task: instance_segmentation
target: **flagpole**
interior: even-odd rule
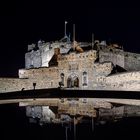
[[[64,34],[65,38],[67,36],[66,31],[66,27],[67,21],[65,21],[65,25]]]

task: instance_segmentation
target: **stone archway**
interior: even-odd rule
[[[78,76],[74,75],[72,75],[68,77],[67,82],[67,87],[70,88],[79,87],[79,80]]]

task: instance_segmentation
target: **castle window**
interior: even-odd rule
[[[51,82],[51,88],[53,86],[53,82]]]
[[[61,79],[61,83],[63,87],[64,85],[64,73],[61,73],[60,75]]]
[[[113,49],[110,49],[110,52],[113,52]]]
[[[83,79],[82,77],[83,81],[83,86],[87,86],[87,72],[83,72]]]

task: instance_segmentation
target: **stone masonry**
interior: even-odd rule
[[[117,44],[108,45],[104,42],[95,41],[93,46],[91,46],[91,43],[83,42],[76,42],[77,46],[74,46],[73,42],[67,41],[63,41],[49,42],[39,41],[37,45],[35,44],[28,45],[28,51],[25,55],[25,68],[19,70],[19,78],[0,78],[0,93],[7,92],[26,90],[36,89],[51,88],[57,88],[60,86],[64,88],[82,89],[95,90],[133,90],[140,91],[140,54],[136,54],[128,52],[124,52],[121,46],[115,45]],[[117,66],[125,71],[120,72],[117,68]]]

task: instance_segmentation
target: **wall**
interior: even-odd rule
[[[29,68],[32,63],[36,68],[26,69],[19,69],[19,79],[9,78],[0,78],[0,92],[7,92],[21,90],[33,89],[33,83],[36,83],[36,89],[47,88],[53,88],[58,87],[61,80],[61,74],[64,73],[64,87],[68,87],[68,78],[76,77],[79,79],[78,88],[83,89],[112,90],[140,90],[140,71],[134,72],[127,72],[119,74],[111,75],[110,74],[113,68],[113,65],[117,65],[116,64],[125,68],[128,70],[136,70],[140,69],[140,55],[126,52],[124,54],[123,50],[117,49],[109,50],[113,48],[108,48],[99,51],[99,62],[94,62],[97,58],[97,51],[95,50],[86,51],[82,53],[77,53],[73,52],[69,54],[62,55],[58,55],[58,67],[40,67],[43,66],[48,66],[49,59],[53,56],[55,47],[60,47],[60,53],[66,53],[70,48],[70,44],[60,43],[52,43],[52,48],[49,43],[43,46],[40,46],[39,50],[26,53],[25,57],[26,61],[26,68]],[[84,81],[83,76],[84,71],[87,73],[87,85],[83,85]]]
[[[108,61],[112,62],[114,65],[118,65],[122,67],[123,69],[124,67],[124,52],[122,50],[118,49],[114,49],[110,48],[111,49],[101,50],[99,52],[99,62],[102,63]]]
[[[133,71],[140,70],[140,54],[133,53],[127,52],[123,53],[125,54],[124,61],[125,61],[124,65],[125,69],[129,71]]]
[[[79,76],[83,76],[82,75],[83,70],[82,72],[74,72],[81,80],[80,83],[80,89],[85,89],[108,90],[115,90],[140,91],[140,71],[136,72],[132,72],[117,74],[110,76],[104,76],[107,74],[107,71],[104,75],[97,74],[95,76],[93,72],[93,78],[90,74],[88,77],[90,82],[88,82],[88,86],[87,87],[83,87],[82,84],[82,78]],[[55,76],[53,75],[53,71],[50,76],[50,78],[43,78],[43,76],[42,75],[39,79],[39,76],[35,78],[26,79],[10,78],[0,78],[0,93],[7,92],[17,91],[21,91],[24,87],[24,91],[25,90],[33,89],[33,83],[36,83],[36,89],[49,88],[57,88],[59,85],[60,78],[59,75]],[[108,65],[107,63],[106,68],[101,69],[102,66],[96,66],[96,68],[102,70],[100,71],[102,74],[105,69],[109,71],[108,72],[109,73],[111,66],[108,70]],[[67,79],[70,73],[72,72],[69,72],[65,74],[65,87],[67,84]],[[87,72],[90,73],[90,71]],[[104,65],[105,67],[105,64]]]
[[[113,68],[113,66],[112,62],[106,62],[104,63],[95,63],[93,67],[93,72],[94,80],[92,84],[93,84],[93,88],[99,90],[99,89],[103,89],[104,88],[104,84],[106,76],[108,76],[111,72]]]
[[[29,79],[24,79],[20,80],[22,79],[10,78],[0,78],[0,93],[5,92],[20,91],[24,88],[27,89],[32,88],[33,90],[33,86],[30,85],[32,85],[31,81],[27,80]]]
[[[19,69],[19,78],[23,78],[36,79],[40,79],[38,78],[42,79],[40,78],[44,79],[42,78],[48,78],[46,79],[51,80],[52,77],[52,79],[54,78],[58,79],[57,78],[59,74],[59,71],[57,67],[52,67],[46,68],[48,67],[41,67],[43,68],[38,68],[34,69],[36,68],[32,69]]]
[[[3,92],[20,91],[24,88],[24,90],[34,89],[33,84],[34,83],[36,83],[36,89],[47,88],[55,88],[59,87],[59,84],[60,78],[58,69],[54,67],[50,68],[45,68],[35,69],[31,69],[25,70],[27,69],[20,69],[19,72],[19,78],[0,78],[0,93]]]
[[[35,47],[32,49],[34,50],[30,50],[32,48],[30,47],[28,46],[33,46],[31,45],[27,46],[30,48],[27,49],[31,52],[27,52],[25,55],[25,68],[30,69],[28,68],[32,68],[35,67],[33,68],[44,67],[49,67],[49,62],[53,56],[54,54],[54,48],[60,48],[60,53],[67,53],[70,49],[72,44],[71,43],[63,42],[54,42],[52,43],[48,42],[43,44],[39,46],[38,45],[39,49],[37,50],[34,49]]]
[[[110,76],[105,77],[102,81],[102,79],[99,80],[99,83],[102,83],[104,87],[104,89],[113,90],[129,90],[127,91],[135,90],[133,91],[137,90],[136,91],[138,90],[139,92],[140,88],[140,71],[136,71],[138,72],[128,72],[117,74]]]
[[[140,70],[140,54],[133,53],[127,52],[122,51],[124,50],[109,48],[105,48],[99,51],[99,62],[102,62],[100,63],[107,61],[109,61],[112,62],[115,66],[116,64],[120,66],[128,71],[133,71]]]
[[[96,51],[94,50],[90,50],[92,51],[88,51],[83,53],[71,53],[68,55],[62,55],[58,57],[58,61],[59,73],[64,73],[65,77],[64,75],[64,87],[67,87],[67,84],[68,78],[77,76],[79,80],[79,88],[83,89],[87,89],[92,88],[92,84],[93,80],[94,80],[92,74],[93,76],[93,65],[95,61],[97,56],[96,55]],[[83,86],[83,72],[87,72],[87,84],[88,82],[87,86]]]
[[[30,90],[34,89],[33,84],[34,83],[36,83],[35,89],[53,88],[57,88],[59,86],[58,83],[57,79],[55,80],[51,79],[53,80],[49,80],[46,78],[47,79],[42,78],[30,79],[22,79],[6,78],[0,78],[0,93],[7,92],[17,91],[21,91],[24,87],[24,90]]]
[[[41,53],[38,49],[37,51],[32,51],[25,54],[25,68],[39,67],[41,67],[42,63],[41,57]]]
[[[48,67],[50,68],[44,67],[40,68],[24,69],[20,69],[19,72],[19,79],[4,78],[0,79],[1,86],[0,89],[1,92],[5,92],[22,90],[24,87],[24,90],[31,89],[33,89],[33,83],[36,83],[36,89],[47,88],[54,88],[59,86],[59,82],[61,81],[61,76],[60,78],[61,73],[64,73],[64,87],[67,87],[67,81],[70,76],[77,76],[79,80],[79,87],[87,89],[87,88],[91,88],[93,84],[92,83],[94,80],[92,76],[91,76],[93,73],[93,66],[94,62],[96,59],[96,51],[92,50],[84,53],[80,53],[76,54],[77,53],[72,53],[68,55],[59,55],[58,62],[58,67]],[[83,72],[87,72],[87,79],[88,85],[86,86],[84,86],[82,85],[83,79],[82,80]]]
[[[49,50],[42,52],[41,57],[42,61],[42,65],[40,66],[45,67],[43,66],[49,67],[49,62],[53,56],[54,54],[54,49],[50,49],[52,50]]]

